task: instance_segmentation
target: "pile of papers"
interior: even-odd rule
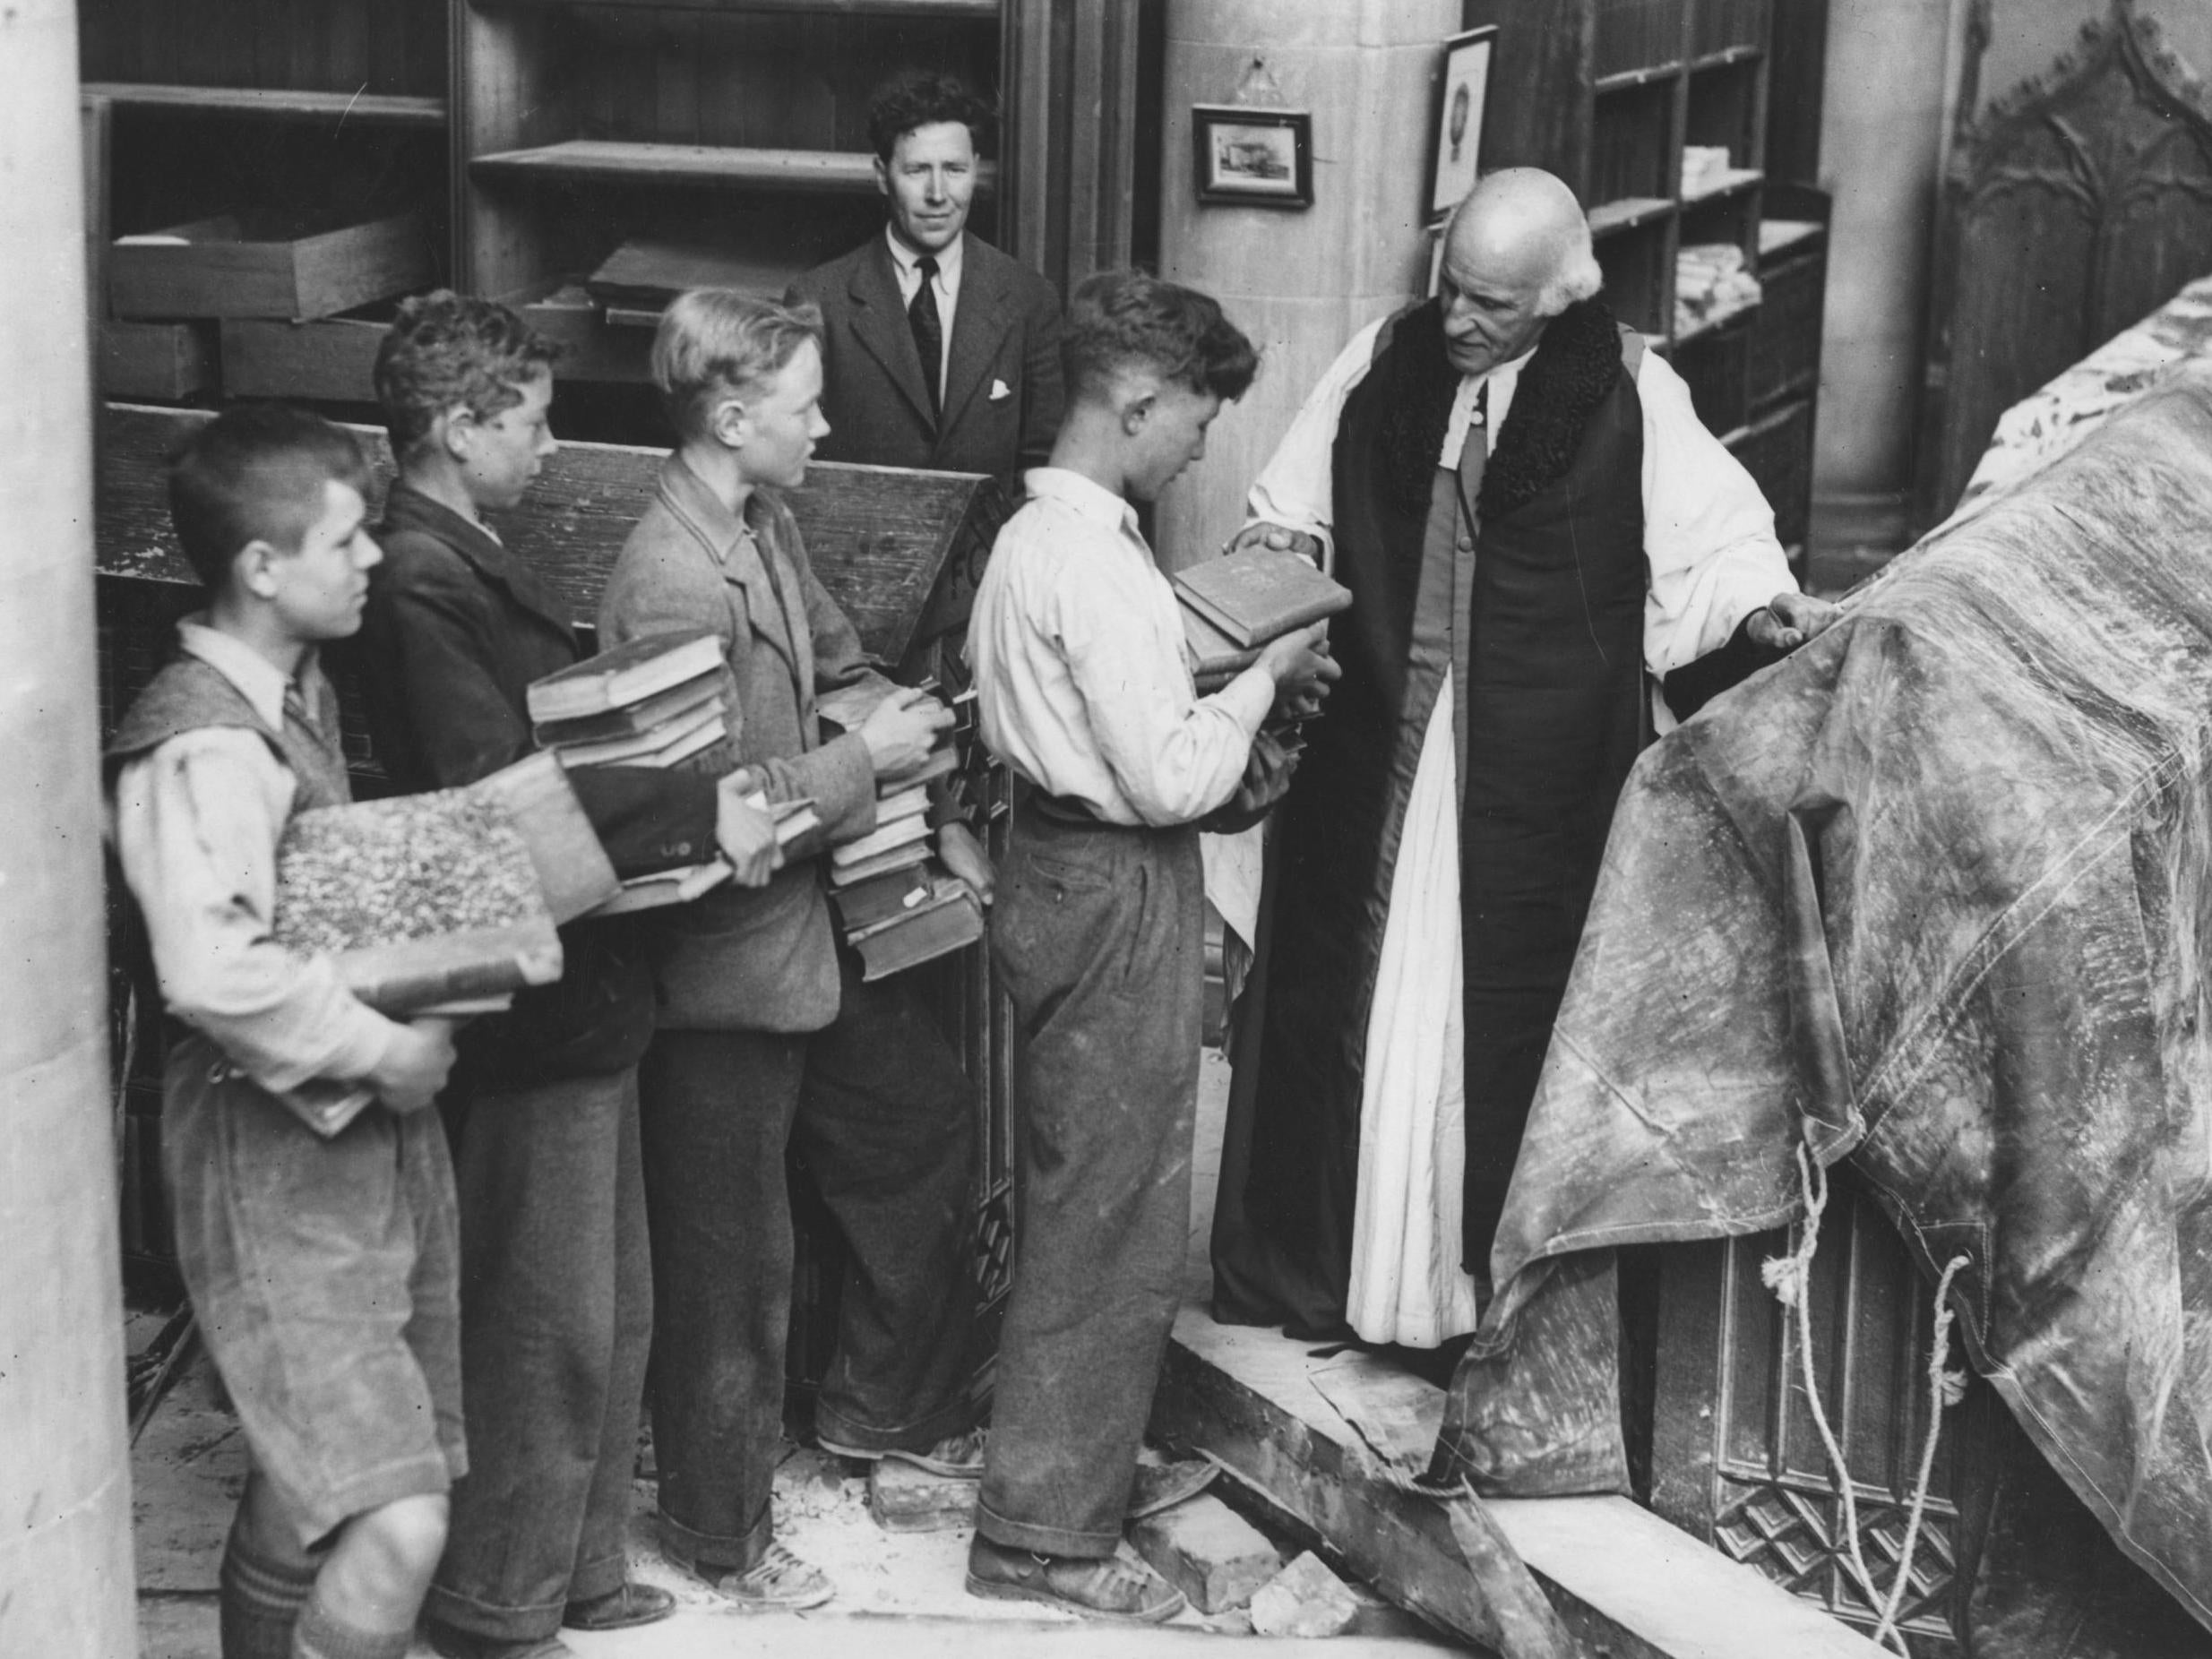
[[[1678,335],[1717,323],[1759,304],[1764,296],[1757,278],[1749,271],[1743,249],[1734,244],[1690,244],[1680,248],[1677,260],[1674,331]]]

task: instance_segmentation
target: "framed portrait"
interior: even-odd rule
[[[1478,176],[1488,77],[1498,27],[1493,23],[1455,35],[1444,41],[1434,108],[1434,137],[1426,213],[1432,216],[1450,211],[1472,188]]]
[[[1196,104],[1192,107],[1196,191],[1199,202],[1298,209],[1313,202],[1310,111]]]

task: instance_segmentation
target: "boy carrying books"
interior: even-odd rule
[[[1001,530],[971,613],[969,639],[985,742],[1024,781],[991,923],[992,947],[1016,1009],[1021,1258],[1000,1345],[995,1408],[966,1585],[974,1595],[1043,1601],[1110,1618],[1151,1621],[1172,1618],[1185,1598],[1140,1562],[1116,1560],[1140,1445],[1179,1295],[1185,1252],[1203,994],[1203,895],[1198,828],[1230,828],[1220,810],[1252,822],[1287,786],[1287,765],[1260,729],[1273,709],[1309,702],[1336,674],[1316,624],[1278,637],[1214,696],[1195,697],[1176,597],[1140,531],[1132,501],[1149,501],[1203,451],[1206,430],[1223,403],[1246,391],[1257,365],[1252,347],[1208,296],[1131,271],[1091,277],[1074,294],[1063,348],[1069,406],[1048,466],[1027,474],[1028,502]]]
[[[463,1294],[461,1354],[472,1471],[453,1492],[451,1536],[427,1603],[429,1635],[441,1654],[469,1656],[563,1654],[558,1629],[619,1629],[667,1616],[674,1598],[627,1579],[624,1554],[638,1415],[651,1328],[651,1279],[637,1138],[637,1065],[652,1028],[652,981],[636,918],[581,919],[562,929],[564,976],[466,1029],[446,1114],[454,1126]],[[361,646],[374,742],[396,786],[409,793],[468,785],[535,748],[527,700],[531,683],[577,665],[582,653],[565,609],[486,516],[518,505],[555,444],[548,422],[555,349],[504,305],[443,291],[406,302],[379,352],[374,379],[400,468],[379,533],[386,560],[373,580]],[[769,821],[709,775],[651,765],[572,768],[566,775],[619,877],[701,864],[720,848],[744,885],[765,882],[775,855]]]
[[[180,1267],[207,1345],[237,1411],[254,1460],[220,1569],[222,1650],[227,1659],[400,1659],[446,1535],[447,1487],[464,1469],[452,1184],[443,1133],[430,1105],[453,1059],[446,1021],[387,1019],[343,990],[327,957],[297,958],[272,940],[278,840],[295,812],[350,801],[334,694],[316,662],[319,646],[355,632],[378,547],[365,530],[367,468],[351,437],[314,416],[265,405],[230,411],[199,431],[171,464],[168,490],[178,541],[208,592],[208,609],[179,625],[179,652],[131,706],[108,750],[116,846],[125,880],[143,914],[166,1007],[185,1029],[172,1036],[164,1078],[163,1139]],[[325,1139],[288,1095],[349,1085],[380,1100]]]
[[[868,666],[854,629],[816,578],[781,490],[797,486],[823,433],[819,314],[702,288],[680,295],[663,315],[651,361],[680,443],[608,580],[598,618],[604,642],[692,625],[716,631],[736,691],[723,757],[777,800],[811,799],[821,830],[792,844],[789,863],[760,891],[718,890],[668,912],[658,966],[658,1027],[641,1072],[643,1151],[655,1270],[654,1429],[662,1540],[667,1553],[748,1607],[811,1607],[834,1593],[826,1577],[771,1539],[770,1484],[779,1453],[794,1244],[785,1173],[787,1147],[798,1146],[855,1259],[845,1281],[837,1354],[820,1390],[816,1418],[822,1446],[848,1457],[899,1457],[944,1476],[979,1474],[982,1461],[968,1398],[975,1290],[968,1242],[971,1130],[966,1077],[912,989],[895,977],[868,984],[833,934],[818,853],[875,829],[879,783],[917,773],[951,716],[934,697],[893,687]],[[856,705],[844,735],[823,741],[816,697],[841,687]],[[952,827],[940,832],[940,855],[962,876],[981,860]]]

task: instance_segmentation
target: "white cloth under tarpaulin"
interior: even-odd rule
[[[1347,1319],[1363,1340],[1426,1348],[1476,1328],[1478,1321],[1474,1280],[1461,1268],[1465,1111],[1458,798],[1451,676],[1448,671],[1426,728],[1407,803],[1369,1019],[1362,1086],[1360,1147]]]

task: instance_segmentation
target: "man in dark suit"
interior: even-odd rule
[[[822,408],[832,428],[817,453],[823,460],[1006,475],[1045,463],[1059,425],[1063,406],[1060,298],[1050,282],[964,230],[977,178],[977,137],[990,116],[987,106],[955,77],[917,73],[894,81],[874,101],[869,122],[877,182],[889,211],[885,234],[799,278],[787,303],[812,302],[824,315],[825,390]]]

